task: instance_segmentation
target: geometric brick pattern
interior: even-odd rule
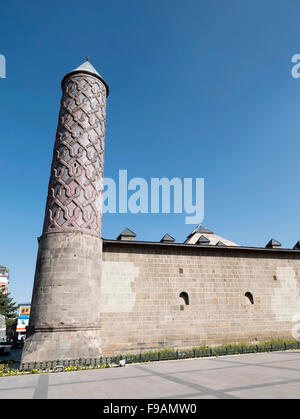
[[[103,83],[97,78],[87,74],[78,72],[66,78],[63,83],[63,92],[60,111],[49,184],[44,223],[43,233],[58,231],[81,231],[96,235],[101,235],[102,201],[104,157],[104,148],[106,113],[106,101],[107,91]]]

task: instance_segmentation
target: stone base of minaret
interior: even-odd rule
[[[55,232],[45,234],[39,238],[39,245],[32,302],[32,310],[22,357],[22,362],[33,362],[96,357],[101,356],[100,313],[101,264],[102,258],[102,241],[100,237],[79,232]]]

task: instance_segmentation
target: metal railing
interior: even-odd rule
[[[228,355],[266,352],[292,350],[293,349],[300,349],[300,342],[286,342],[288,343],[247,345],[231,345],[212,348],[196,348],[181,350],[166,349],[159,351],[154,351],[142,352],[138,354],[131,354],[119,355],[111,357],[100,357],[83,359],[63,360],[57,360],[40,362],[24,363],[20,364],[19,371],[29,371],[33,370],[46,371],[54,370],[58,367],[75,367],[79,366],[89,368],[105,367],[114,364],[118,365],[121,360],[125,360],[126,364],[167,360],[172,360],[192,358],[197,358]]]

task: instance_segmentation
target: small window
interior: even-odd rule
[[[188,305],[187,306],[189,305],[189,297],[187,293],[185,292],[181,292],[179,296],[179,297],[183,299],[184,303],[184,305]]]
[[[254,301],[253,296],[250,292],[246,292],[245,295],[245,297],[249,300],[252,305],[254,304]]]

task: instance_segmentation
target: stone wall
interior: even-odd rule
[[[277,337],[292,338],[293,317],[300,314],[300,252],[277,249],[223,248],[206,247],[187,245],[166,245],[135,242],[130,243],[104,240],[101,289],[101,297],[99,303],[101,321],[102,353],[106,355],[128,351],[137,351],[165,347],[187,347],[239,342],[255,342]],[[183,299],[179,297],[181,291],[189,294],[189,305],[184,305]],[[253,295],[254,304],[244,295],[248,292]]]
[[[68,233],[62,232],[44,234],[40,239],[37,260],[31,312],[29,325],[21,362],[27,362],[94,357],[101,355],[100,316],[99,307],[101,276],[101,264],[102,240],[95,236],[79,232]]]

